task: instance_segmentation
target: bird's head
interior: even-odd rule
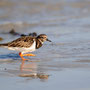
[[[47,41],[51,42],[52,41],[48,39],[47,36],[48,35],[42,34],[41,34],[37,36],[37,39],[39,39],[43,42]]]

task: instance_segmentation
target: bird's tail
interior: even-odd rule
[[[4,44],[0,44],[0,47],[7,46],[9,45],[5,43]]]

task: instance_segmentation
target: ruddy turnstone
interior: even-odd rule
[[[45,41],[47,41],[51,42],[47,37],[47,35],[43,34],[38,35],[37,37],[27,36],[23,36],[13,41],[7,43],[1,44],[0,45],[1,46],[7,48],[11,50],[14,50],[19,51],[19,56],[20,56],[22,60],[29,60],[27,59],[26,59],[22,56],[36,56],[33,54],[26,54],[26,53],[35,51],[37,49],[41,47]]]

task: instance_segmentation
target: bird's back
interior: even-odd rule
[[[34,37],[26,36],[22,36],[24,37],[19,38],[8,43],[0,44],[0,46],[4,46],[13,47],[27,47],[27,48],[31,46],[33,43],[35,39]]]

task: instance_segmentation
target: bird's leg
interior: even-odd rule
[[[20,51],[19,55],[23,61],[27,60],[29,59],[26,59],[22,56],[24,56]]]
[[[23,60],[29,60],[27,59],[26,59],[22,56],[36,56],[33,54],[22,54],[20,51],[19,55],[22,59]]]
[[[33,54],[23,54],[23,56],[36,56]]]

